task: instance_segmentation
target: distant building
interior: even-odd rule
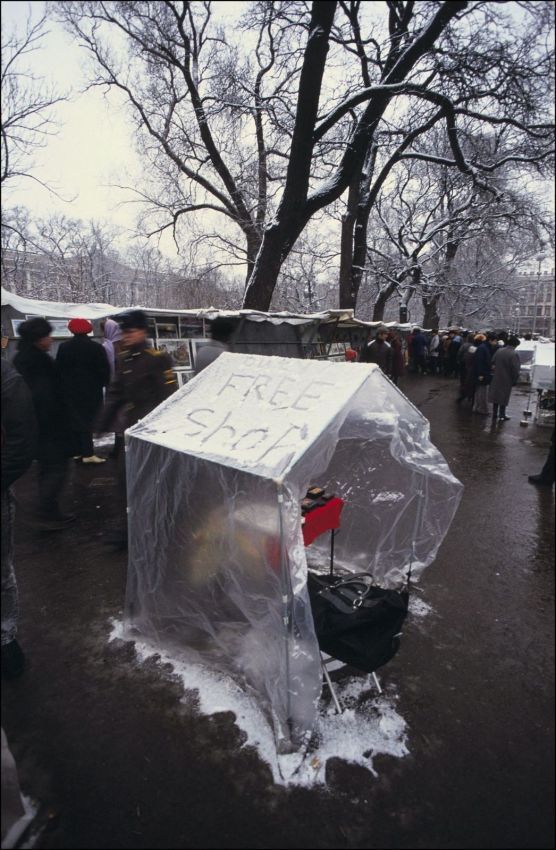
[[[521,273],[516,276],[516,292],[518,299],[514,307],[512,328],[521,334],[528,333],[534,333],[551,338],[555,336],[555,276],[554,269],[547,271],[540,270]]]

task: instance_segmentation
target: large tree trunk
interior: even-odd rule
[[[252,235],[246,234],[246,244],[247,266],[245,282],[246,287],[253,272],[257,255],[261,244],[261,236],[257,235]]]
[[[432,296],[423,296],[422,300],[424,308],[423,327],[426,329],[438,328],[440,323],[440,319],[438,311],[438,304],[440,297],[439,293]]]
[[[374,304],[373,311],[372,321],[382,321],[384,317],[384,313],[386,305],[394,292],[396,291],[398,284],[397,282],[391,282],[389,285],[380,291]]]
[[[319,100],[329,40],[336,4],[327,0],[320,0],[312,5],[310,29],[301,72],[295,122],[285,188],[273,225],[265,231],[252,274],[245,291],[244,307],[268,311],[282,263],[305,226],[314,214],[339,198],[345,190],[361,173],[365,157],[370,148],[378,125],[391,99],[391,95],[386,91],[372,97],[360,118],[336,172],[328,181],[309,196],[309,184],[315,140],[322,138],[329,125],[325,119],[316,130]],[[449,3],[443,3],[429,23],[401,55],[396,54],[382,81],[388,85],[402,82],[422,56],[428,52],[438,37],[456,15],[467,6],[466,0],[455,0]],[[329,119],[334,123],[334,109]]]
[[[359,199],[360,182],[357,178],[349,187],[348,199],[346,211],[342,218],[341,233],[340,265],[339,280],[339,309],[355,309],[356,297],[353,292],[352,281],[353,257],[354,230],[355,226],[357,207]]]

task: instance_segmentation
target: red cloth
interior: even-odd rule
[[[331,499],[326,505],[314,509],[308,512],[304,518],[305,522],[302,526],[303,539],[306,547],[310,545],[315,539],[326,531],[336,529],[340,527],[340,515],[344,505],[344,500],[338,497]]]
[[[73,318],[68,323],[68,328],[70,332],[76,335],[85,334],[90,333],[93,329],[93,325],[89,320],[81,318]]]

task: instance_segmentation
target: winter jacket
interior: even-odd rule
[[[112,431],[117,427],[124,429],[128,428],[144,417],[176,390],[177,384],[170,358],[167,354],[148,347],[146,341],[132,347],[126,348],[118,355],[116,373],[107,391],[105,404],[97,420],[96,429],[101,432]]]
[[[415,357],[422,357],[427,349],[427,342],[426,338],[423,333],[418,332],[413,338],[413,353]]]
[[[498,404],[504,406],[508,406],[512,388],[517,382],[519,378],[520,368],[520,361],[515,349],[511,346],[505,346],[496,350],[492,358],[491,364],[493,371],[493,376],[492,381],[489,387],[489,403]]]
[[[109,362],[104,348],[85,334],[79,334],[59,346],[56,361],[58,366],[64,392],[70,413],[70,427],[75,430],[87,430],[91,425],[103,402],[103,387],[110,383],[110,371]]]
[[[392,351],[391,347],[387,342],[376,339],[362,349],[360,360],[361,363],[376,363],[386,375],[390,376],[392,367]]]
[[[392,352],[391,367],[391,377],[398,378],[403,375],[404,370],[404,366],[402,349],[402,345],[400,340],[394,337],[390,342]]]
[[[22,376],[30,389],[37,421],[39,442],[46,440],[65,442],[68,437],[68,411],[64,396],[60,374],[56,363],[50,355],[24,340],[20,340],[17,352],[12,364]],[[72,448],[68,446],[68,456]]]
[[[488,341],[483,341],[477,348],[474,361],[475,376],[477,384],[485,386],[489,384],[492,376],[491,373],[492,347]]]
[[[1,464],[1,488],[3,492],[26,471],[36,453],[37,423],[31,394],[24,380],[11,363],[2,358],[1,363],[1,424],[2,441]]]

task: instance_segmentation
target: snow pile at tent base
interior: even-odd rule
[[[364,767],[374,775],[373,758],[379,754],[400,758],[409,753],[406,738],[406,723],[396,710],[396,694],[390,690],[379,695],[370,675],[350,677],[335,685],[336,692],[344,709],[342,715],[337,714],[332,703],[326,707],[322,702],[311,739],[305,750],[285,755],[277,754],[274,733],[254,695],[249,695],[230,677],[196,663],[170,655],[144,640],[129,637],[122,621],[113,621],[109,639],[133,642],[137,660],[141,663],[154,658],[160,667],[171,665],[173,675],[181,680],[185,693],[182,701],[189,703],[193,698],[201,715],[210,715],[223,712],[234,712],[236,725],[245,735],[244,747],[252,747],[269,767],[275,784],[285,786],[313,787],[326,784],[326,766],[329,759],[336,758]]]

